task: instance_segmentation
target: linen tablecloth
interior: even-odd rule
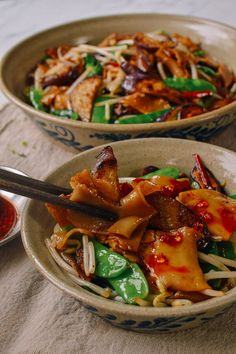
[[[52,354],[89,353],[103,354],[110,353],[138,354],[143,353],[148,354],[158,353],[165,354],[169,353],[184,354],[194,353],[209,354],[236,353],[236,305],[222,316],[195,329],[167,334],[141,334],[116,328],[85,310],[77,300],[64,293],[53,285],[38,272],[27,257],[19,236],[17,239],[0,248],[0,353],[5,354],[28,353],[48,353]],[[0,113],[0,164],[17,168],[36,178],[41,178],[59,165],[71,158],[74,154],[55,144],[39,130],[19,109],[12,105],[8,105]],[[236,142],[235,137],[236,123],[211,140],[212,143],[229,148],[236,151]]]

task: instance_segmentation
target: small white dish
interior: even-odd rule
[[[10,230],[4,237],[0,238],[0,246],[1,246],[9,242],[18,236],[20,232],[21,217],[27,198],[16,194],[1,190],[0,191],[0,197],[1,197],[12,204],[15,209],[16,213],[16,220],[13,226]],[[26,176],[27,175],[16,169],[4,166],[0,166],[1,169],[22,175]],[[1,213],[0,215],[0,220],[1,218]]]

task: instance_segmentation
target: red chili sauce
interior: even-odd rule
[[[8,236],[11,230],[12,230],[16,223],[17,219],[17,212],[13,204],[9,201],[1,196],[0,197],[0,240]]]

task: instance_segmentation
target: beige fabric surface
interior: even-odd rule
[[[199,354],[218,354],[236,353],[236,305],[222,316],[195,329],[169,334],[157,334],[153,335],[136,333],[115,328],[84,309],[79,302],[55,287],[44,278],[32,265],[25,253],[19,236],[19,238],[0,248],[0,353],[6,354],[25,353],[92,353],[101,354],[112,353],[137,354],[141,353],[150,354],[154,353]],[[30,120],[18,109],[10,105],[0,112],[0,164],[17,168],[34,177],[41,178],[55,168],[72,157],[73,153],[67,151],[55,144],[36,128]],[[236,122],[219,135],[210,141],[213,143],[236,151]]]

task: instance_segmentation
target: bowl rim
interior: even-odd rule
[[[68,22],[45,29],[25,38],[9,49],[3,56],[0,63],[0,88],[7,98],[28,113],[32,115],[35,115],[52,123],[66,125],[70,127],[90,129],[107,132],[125,132],[130,131],[137,132],[141,130],[146,131],[150,130],[155,131],[174,128],[184,128],[209,122],[214,119],[218,115],[225,115],[231,110],[236,110],[236,101],[230,103],[218,109],[195,116],[189,119],[184,119],[180,121],[163,122],[155,123],[129,124],[120,125],[118,124],[107,124],[84,122],[60,118],[36,109],[12,93],[4,79],[4,70],[7,65],[9,57],[17,50],[38,37],[52,33],[57,30],[78,24],[82,25],[85,23],[96,21],[104,21],[111,18],[130,17],[155,16],[169,19],[170,18],[179,20],[185,22],[192,22],[220,27],[225,30],[229,30],[235,32],[236,37],[236,28],[218,21],[193,16],[169,14],[167,13],[152,13],[146,12],[142,13],[136,12],[138,13],[132,13],[98,16],[90,17]]]
[[[22,217],[21,228],[21,236],[24,248],[28,256],[40,272],[51,282],[57,287],[74,297],[86,305],[89,306],[104,310],[108,313],[124,316],[128,314],[138,318],[142,317],[145,318],[161,317],[159,318],[170,317],[175,318],[185,316],[193,316],[201,313],[210,312],[233,304],[236,300],[236,287],[232,289],[225,295],[221,297],[209,299],[195,304],[191,306],[165,308],[143,307],[120,303],[110,299],[103,298],[84,289],[78,285],[74,286],[71,284],[65,283],[56,276],[52,270],[45,269],[38,258],[36,253],[32,252],[29,240],[30,240],[30,232],[31,233],[27,227],[27,220],[30,208],[38,201],[27,201]],[[236,161],[236,152],[212,144],[195,141],[191,141],[182,139],[160,137],[156,138],[130,139],[129,144],[135,143],[138,144],[144,140],[150,143],[153,141],[166,141],[166,143],[174,141],[178,144],[186,144],[186,149],[189,144],[205,146],[205,148],[210,146],[214,149],[233,155]],[[45,176],[42,180],[47,180],[51,175],[55,174],[58,169],[65,168],[70,165],[79,158],[86,157],[86,154],[90,152],[96,152],[109,145],[117,147],[128,140],[123,141],[120,141],[109,144],[104,144],[76,155],[71,159],[58,167]],[[78,287],[81,291],[77,291]]]

